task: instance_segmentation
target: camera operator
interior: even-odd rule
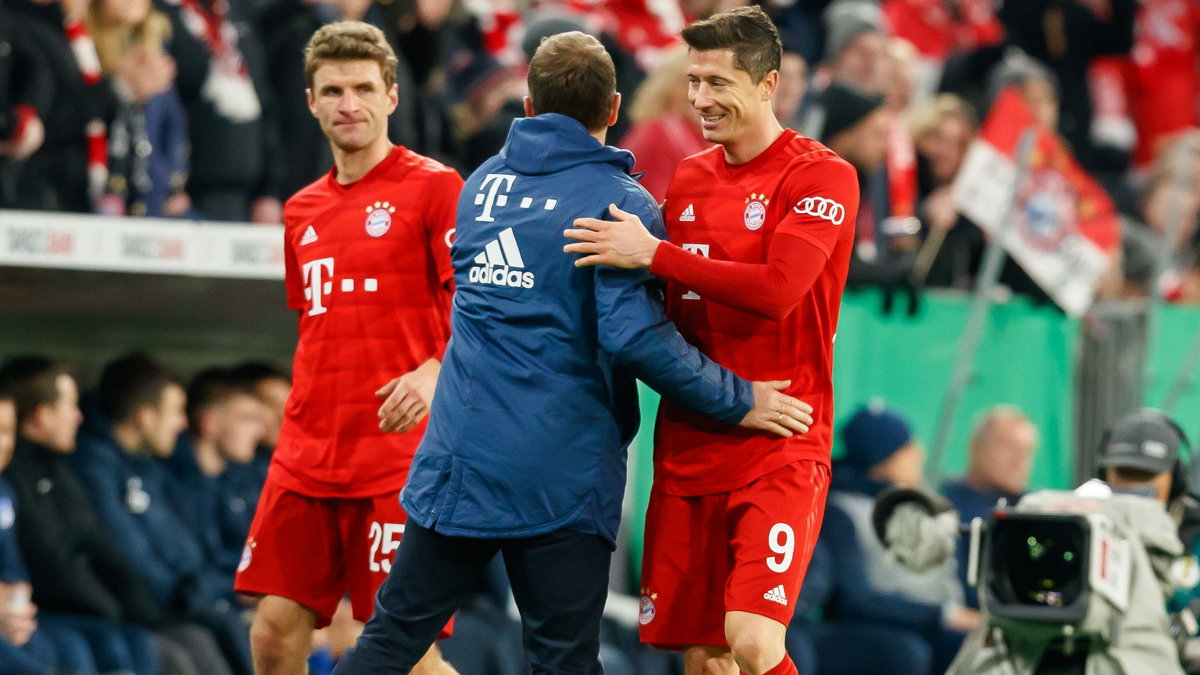
[[[1181,451],[1190,448],[1187,438],[1176,422],[1157,410],[1143,409],[1120,418],[1104,438],[1099,463],[1099,475],[1116,492],[1155,498],[1163,503],[1177,526],[1186,554],[1173,563],[1169,577],[1177,591],[1168,605],[1177,639],[1195,642],[1199,633],[1195,618],[1200,612],[1200,567],[1197,563],[1197,532],[1200,527],[1200,502],[1189,493],[1188,468]],[[1200,673],[1200,654],[1188,653],[1197,649],[1183,650],[1184,665],[1189,673]]]

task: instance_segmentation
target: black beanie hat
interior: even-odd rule
[[[818,139],[823,143],[828,143],[831,138],[839,133],[855,126],[865,118],[883,106],[884,96],[865,92],[845,83],[832,82],[821,95],[820,104],[823,110],[824,121]]]

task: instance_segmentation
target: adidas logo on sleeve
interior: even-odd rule
[[[475,265],[470,268],[468,276],[470,282],[499,286],[530,289],[534,286],[535,277],[532,272],[522,271],[525,266],[524,260],[511,227],[500,232],[497,238],[487,243],[483,251],[475,256],[474,261]]]

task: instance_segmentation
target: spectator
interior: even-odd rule
[[[203,549],[205,558],[218,573],[222,582],[218,589],[232,599],[233,580],[240,561],[262,485],[257,469],[253,464],[256,450],[265,432],[263,404],[234,378],[231,372],[223,369],[208,369],[195,376],[189,386],[187,397],[188,432],[176,452],[174,460],[175,482],[172,494],[177,511]]]
[[[787,633],[788,650],[801,673],[820,673],[824,675],[920,675],[933,672],[933,651],[923,634],[938,630],[941,618],[940,608],[911,602],[875,592],[868,584],[866,562],[852,537],[830,537],[824,534],[825,527],[852,530],[853,525],[842,512],[830,510],[827,514],[797,605],[797,614]]]
[[[15,182],[21,163],[39,149],[44,140],[45,130],[42,120],[46,113],[52,93],[49,71],[38,50],[21,26],[25,20],[0,5],[0,101],[0,208],[12,206],[15,201]]]
[[[1111,169],[1097,154],[1091,139],[1092,105],[1088,89],[1088,71],[1096,57],[1107,55],[1128,55],[1132,49],[1137,0],[1107,0],[1103,2],[1056,0],[1008,0],[998,5],[998,16],[1006,31],[1008,43],[1046,65],[1058,83],[1061,108],[1057,126],[1049,126],[1064,136],[1080,163],[1088,170]]]
[[[182,215],[187,209],[188,199],[182,188],[186,175],[186,122],[181,104],[171,85],[176,68],[163,49],[171,27],[165,16],[151,9],[150,0],[92,0],[86,27],[94,40],[102,74],[114,78],[116,95],[114,117],[108,129],[107,181],[99,210],[109,215],[165,215],[168,198],[175,192],[170,215]]]
[[[80,435],[77,462],[99,520],[110,530],[123,550],[137,563],[133,571],[152,593],[157,612],[169,622],[165,636],[185,649],[198,672],[215,675],[231,672],[225,660],[249,674],[248,626],[219,594],[219,580],[206,568],[202,548],[176,516],[167,497],[168,479],[165,468],[156,459],[171,454],[178,434],[184,427],[184,391],[155,363],[138,353],[113,361],[104,368],[95,400],[89,402]]]
[[[107,125],[113,114],[115,96],[110,79],[102,76],[94,46],[85,24],[88,0],[15,0],[11,5],[17,25],[39,52],[39,57],[47,66],[53,94],[44,116],[45,138],[41,147],[23,163],[16,187],[16,206],[20,208],[87,213],[93,211],[106,181]]]
[[[1015,407],[1001,405],[986,412],[973,431],[970,441],[967,473],[962,479],[948,483],[943,489],[943,493],[954,506],[964,524],[968,524],[975,518],[987,519],[1001,499],[1011,505],[1015,504],[1027,489],[1033,458],[1039,442],[1037,429],[1023,413]],[[979,609],[977,590],[966,583],[968,546],[965,540],[960,540],[957,551],[958,574],[964,589],[967,606]]]
[[[952,195],[952,184],[963,162],[978,125],[974,111],[966,101],[952,94],[940,94],[932,100],[911,109],[907,116],[917,155],[918,191],[918,215],[922,222],[926,236],[919,260],[927,260],[923,266],[919,261],[918,284],[967,290],[973,287],[975,272],[979,265],[978,256],[983,237],[977,227],[959,215]]]
[[[907,569],[888,559],[871,523],[875,495],[890,486],[917,488],[922,485],[924,453],[906,420],[895,411],[876,405],[860,407],[840,429],[846,453],[834,463],[828,510],[820,535],[833,552],[840,577],[866,579],[866,588],[851,588],[845,602],[838,604],[832,616],[852,621],[869,621],[918,631],[929,644],[933,655],[934,672],[943,674],[958,650],[966,633],[978,625],[979,613],[964,606],[962,589],[955,573],[954,560],[921,574]],[[860,576],[848,570],[864,570]]]
[[[779,83],[773,102],[777,118],[784,127],[796,129],[800,129],[801,117],[800,112],[807,93],[808,63],[798,52],[789,50],[786,45],[781,57]]]
[[[94,516],[85,491],[70,459],[75,450],[75,435],[81,421],[76,383],[64,368],[40,356],[14,358],[0,369],[0,388],[11,392],[16,403],[18,438],[11,465],[6,472],[17,502],[16,524],[21,552],[27,562],[34,602],[38,605],[44,624],[50,612],[95,617],[103,621],[73,621],[64,615],[55,621],[85,634],[98,666],[146,675],[154,671],[154,641],[146,630],[130,624],[154,624],[159,618],[149,595],[110,536]]]
[[[233,368],[231,375],[238,384],[258,398],[263,416],[264,433],[254,460],[254,465],[260,476],[260,482],[265,480],[271,457],[278,440],[292,383],[290,375],[282,369],[269,363],[252,361],[241,364]]]
[[[889,125],[883,95],[871,94],[836,81],[825,89],[820,102],[824,122],[819,132],[819,139],[832,150],[852,164],[857,171],[861,193],[856,232],[856,244],[850,263],[848,283],[852,285],[874,284],[888,286],[906,283],[917,242],[914,230],[892,227],[892,195],[885,166],[888,148]]]
[[[1200,75],[1196,63],[1200,55],[1200,4],[1178,0],[1146,0],[1139,3],[1135,23],[1135,33],[1130,72],[1128,97],[1137,132],[1137,142],[1134,159],[1135,168],[1142,171],[1152,165],[1160,154],[1164,140],[1193,127],[1200,126],[1200,114],[1195,103],[1200,92]]]
[[[59,629],[56,636],[50,637],[48,629],[38,625],[36,605],[31,602],[32,589],[28,582],[28,573],[18,545],[15,520],[18,506],[11,485],[0,475],[0,675],[49,675],[53,672],[95,672],[95,661],[83,636],[68,629]],[[6,468],[11,460],[16,438],[16,406],[12,395],[0,389],[0,471]]]
[[[887,40],[881,11],[877,3],[861,0],[836,0],[825,9],[824,18],[826,28],[825,59],[821,67],[823,82],[843,82],[859,90],[872,94],[883,94],[888,87]]]
[[[635,172],[644,172],[639,181],[660,204],[665,199],[667,187],[679,161],[710,146],[701,135],[698,116],[689,100],[687,78],[687,48],[682,46],[675,50],[651,73],[634,94],[631,107],[633,126],[618,145],[633,152],[636,161]]]
[[[170,52],[178,67],[176,84],[186,111],[191,151],[191,165],[186,190],[196,211],[206,219],[282,223],[282,185],[280,174],[284,165],[264,54],[256,35],[250,28],[243,4],[226,0],[181,0],[158,6],[170,18],[172,26]]]

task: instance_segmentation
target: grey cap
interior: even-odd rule
[[[1163,414],[1156,411],[1137,411],[1119,419],[1110,432],[1099,463],[1101,467],[1133,468],[1158,474],[1173,471],[1180,454],[1181,436],[1178,430]]]
[[[884,25],[882,12],[878,3],[861,0],[836,0],[825,9],[824,20],[826,29],[825,50],[825,59],[830,60],[836,58],[857,37],[866,33],[884,33]]]

